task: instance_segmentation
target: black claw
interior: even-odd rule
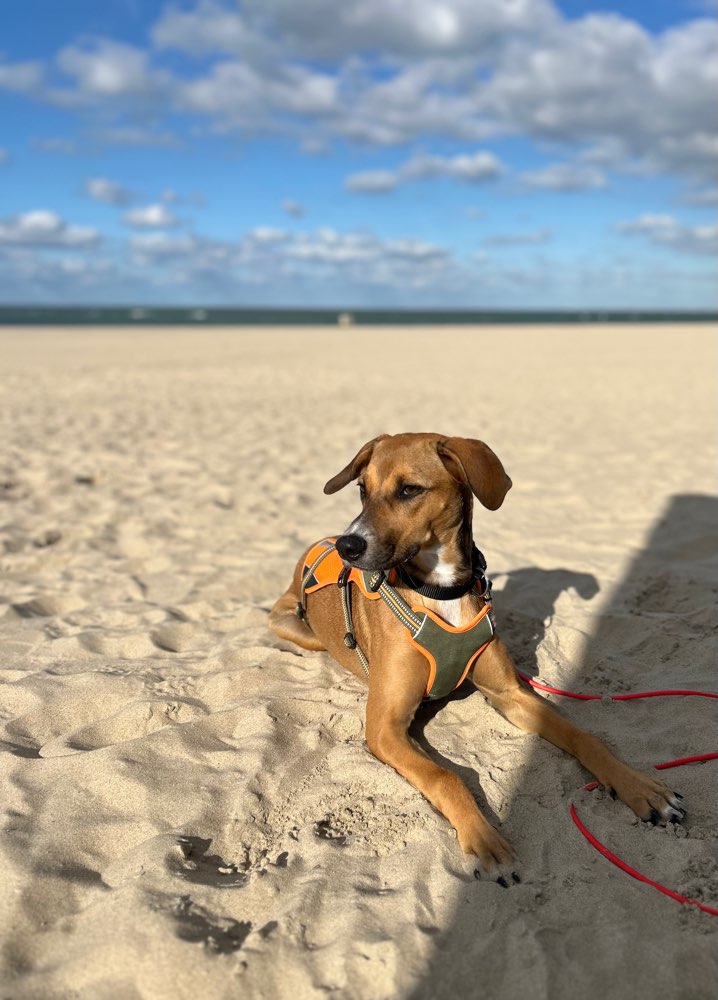
[[[678,810],[679,815],[671,815],[669,821],[674,824],[682,823],[687,814],[685,809]]]
[[[505,888],[509,888],[509,884],[505,877],[502,875],[497,878],[497,883],[501,886]]]
[[[615,789],[611,788],[609,792],[610,796],[612,800],[616,800],[617,796]]]
[[[679,793],[675,792],[673,793],[675,797],[682,800],[685,797]]]
[[[655,808],[651,808],[650,813],[646,821],[653,825],[657,825],[660,821],[661,817],[659,812]]]
[[[481,873],[479,868],[475,868],[473,874],[475,879],[480,880],[481,878]]]
[[[521,883],[521,879],[517,872],[512,872],[512,877],[515,883]]]

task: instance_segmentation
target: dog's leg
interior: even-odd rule
[[[546,701],[522,684],[510,656],[501,640],[496,638],[478,660],[471,674],[473,682],[489,701],[505,718],[524,731],[535,733],[576,758],[608,790],[628,805],[641,820],[656,823],[661,819],[680,822],[685,817],[685,810],[680,799],[663,782],[635,770],[614,756],[598,738],[567,721]]]
[[[465,853],[475,855],[484,869],[499,879],[510,880],[514,854],[510,846],[491,825],[479,809],[473,797],[458,775],[439,766],[409,737],[408,729],[417,708],[422,699],[425,680],[413,669],[403,676],[398,664],[396,669],[384,672],[380,681],[376,673],[370,673],[370,685],[367,709],[366,742],[372,754],[398,772],[420,791],[425,797],[455,827],[460,845]]]
[[[324,645],[318,640],[307,624],[296,616],[296,608],[298,601],[298,597],[291,587],[276,602],[269,615],[269,624],[279,637],[293,642],[303,648],[313,651],[320,651],[325,649]]]

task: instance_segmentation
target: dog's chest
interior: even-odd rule
[[[462,598],[446,601],[431,601],[431,609],[435,611],[449,624],[455,627],[459,627],[473,617],[470,613],[467,614],[462,611]]]

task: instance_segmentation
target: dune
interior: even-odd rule
[[[508,724],[475,693],[465,691],[419,710],[413,735],[461,775],[519,854],[522,882],[508,889],[475,877],[446,821],[405,780],[370,756],[363,743],[366,688],[327,658],[280,641],[267,627],[268,610],[287,584],[303,546],[348,524],[358,507],[352,488],[326,498],[321,487],[370,438],[383,431],[427,430],[484,438],[502,459],[515,484],[501,511],[476,511],[475,536],[489,563],[499,629],[522,670],[558,687],[602,694],[674,688],[717,691],[715,614],[718,562],[715,434],[716,356],[714,331],[701,325],[378,328],[7,328],[0,330],[3,442],[0,464],[0,740],[2,996],[19,1000],[180,1000],[194,998],[436,998],[713,997],[718,975],[718,918],[667,898],[608,864],[582,837],[568,816],[571,802],[598,838],[646,875],[706,904],[718,906],[716,761],[666,772],[689,806],[684,826],[649,827],[602,793],[581,790],[589,777],[573,759]],[[715,700],[692,698],[578,702],[547,696],[571,719],[597,733],[636,767],[715,750]]]

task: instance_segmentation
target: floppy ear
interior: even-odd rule
[[[473,493],[486,508],[493,510],[499,509],[512,483],[499,459],[487,445],[479,440],[455,437],[440,440],[437,444],[437,451],[445,467],[455,478],[469,487]]]
[[[324,494],[332,494],[343,488],[351,481],[357,478],[361,471],[369,462],[375,443],[389,436],[385,434],[382,434],[363,445],[359,452],[345,468],[328,481],[324,487]]]

